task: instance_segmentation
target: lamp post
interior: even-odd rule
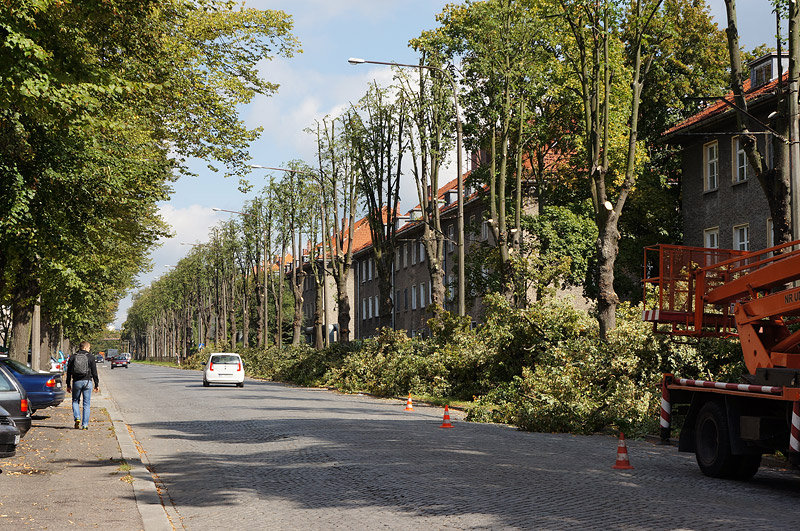
[[[328,303],[327,288],[327,262],[324,242],[327,234],[325,201],[323,199],[322,206],[321,226],[323,246],[322,249],[322,284],[323,316],[323,325],[325,331],[323,335],[323,345],[328,346],[330,342],[329,337]],[[279,167],[272,167],[261,165],[249,165],[249,168],[289,172],[322,180],[319,176],[309,173],[291,169]],[[308,258],[313,261],[313,255]],[[283,257],[280,258],[282,264]]]
[[[457,247],[458,265],[457,269],[458,283],[458,316],[465,316],[465,269],[464,222],[464,213],[463,209],[464,197],[462,170],[462,124],[460,118],[457,87],[454,79],[446,69],[429,65],[419,65],[367,60],[360,58],[349,58],[348,62],[354,65],[365,64],[371,64],[431,70],[440,72],[449,80],[452,90],[455,110],[456,126],[457,154],[457,193],[458,197],[457,208]]]

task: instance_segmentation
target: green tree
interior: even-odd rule
[[[236,105],[248,101],[257,92],[270,93],[278,87],[258,78],[255,62],[276,53],[290,56],[298,45],[289,32],[292,19],[278,11],[235,10],[230,2],[172,0],[166,2],[113,0],[72,2],[42,0],[0,7],[0,156],[0,196],[10,213],[0,221],[0,293],[11,302],[15,318],[14,355],[21,358],[27,353],[27,324],[32,303],[41,293],[44,311],[60,320],[70,335],[80,335],[107,322],[119,297],[144,262],[146,249],[164,233],[154,205],[167,197],[175,168],[186,173],[185,157],[196,156],[219,160],[235,174],[246,156],[246,145],[257,132],[247,130],[236,115]]]
[[[663,0],[637,0],[629,7],[617,1],[558,0],[572,41],[561,50],[580,86],[583,116],[583,148],[595,219],[598,228],[597,249],[597,310],[601,339],[616,325],[616,307],[619,300],[614,288],[615,264],[619,247],[619,222],[624,205],[638,178],[637,160],[639,109],[644,81],[654,58],[651,46],[653,20]],[[643,58],[643,52],[651,52]]]

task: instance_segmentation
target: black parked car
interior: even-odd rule
[[[44,408],[58,405],[65,399],[65,392],[63,388],[61,374],[57,373],[44,373],[35,371],[19,361],[4,357],[0,357],[0,363],[10,370],[27,393],[31,413]]]
[[[27,394],[24,389],[9,370],[4,365],[0,364],[0,407],[4,408],[11,416],[20,432],[20,436],[24,436],[31,427],[31,417]]]
[[[4,408],[0,407],[0,458],[5,457],[13,457],[16,452],[16,448],[20,441],[20,432],[9,413]]]

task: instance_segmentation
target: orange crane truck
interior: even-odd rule
[[[747,370],[742,382],[719,382],[691,379],[665,374],[662,381],[661,438],[665,443],[670,438],[673,412],[684,417],[679,439],[679,451],[694,452],[701,471],[708,476],[749,480],[758,470],[763,454],[782,452],[794,466],[800,465],[800,318],[800,285],[793,284],[800,279],[800,240],[756,252],[670,245],[659,245],[645,249],[644,300],[643,320],[653,322],[655,331],[679,336],[739,338]]]

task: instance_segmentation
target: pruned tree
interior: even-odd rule
[[[636,164],[639,112],[642,88],[654,55],[644,58],[643,53],[651,28],[651,23],[663,0],[636,0],[630,5],[614,0],[559,0],[562,14],[573,40],[560,50],[579,82],[583,114],[584,155],[598,235],[597,244],[597,281],[598,287],[597,310],[601,337],[605,338],[608,331],[616,327],[616,308],[619,301],[614,288],[614,267],[619,248],[620,235],[618,225],[626,200],[636,184],[638,173]]]
[[[800,159],[800,152],[797,148],[798,136],[798,88],[800,84],[800,7],[796,1],[779,1],[773,2],[775,8],[788,13],[789,30],[788,35],[789,69],[787,83],[779,83],[780,99],[773,127],[779,134],[766,137],[766,141],[760,146],[754,131],[759,125],[756,120],[748,111],[748,105],[743,84],[744,72],[738,32],[736,0],[725,0],[727,23],[727,34],[730,65],[730,85],[736,110],[736,127],[741,134],[739,140],[747,160],[767,199],[773,224],[774,241],[776,245],[789,242],[800,234],[800,221],[794,220],[795,229],[793,237],[792,200],[792,157],[796,169]],[[773,168],[768,163],[769,143],[774,154]],[[778,72],[779,79],[784,72]]]
[[[322,123],[317,122],[316,133],[321,199],[323,232],[324,236],[323,261],[328,257],[330,270],[336,285],[337,317],[340,342],[348,342],[351,338],[351,304],[348,293],[348,278],[352,265],[353,243],[358,199],[357,190],[357,177],[351,156],[352,136],[347,130],[351,123],[351,113],[347,112],[338,118],[323,117]]]
[[[393,97],[388,89],[379,87],[374,82],[366,94],[352,110],[350,121],[354,162],[358,172],[358,183],[366,208],[372,243],[372,252],[379,282],[379,324],[384,327],[390,326],[393,312],[392,275],[395,249],[402,159],[406,149],[407,103],[403,97]]]
[[[406,76],[398,71],[397,77],[404,97],[408,103],[409,125],[406,130],[408,146],[412,161],[412,167],[421,213],[423,232],[421,237],[427,259],[427,267],[431,282],[430,294],[433,314],[437,316],[443,310],[445,301],[445,278],[447,274],[444,264],[445,235],[442,229],[441,214],[438,197],[440,173],[448,153],[454,146],[454,111],[451,85],[442,72],[425,68],[418,68],[415,76]],[[423,49],[427,44],[418,40],[416,46],[421,49],[420,65],[442,68],[441,54]]]

